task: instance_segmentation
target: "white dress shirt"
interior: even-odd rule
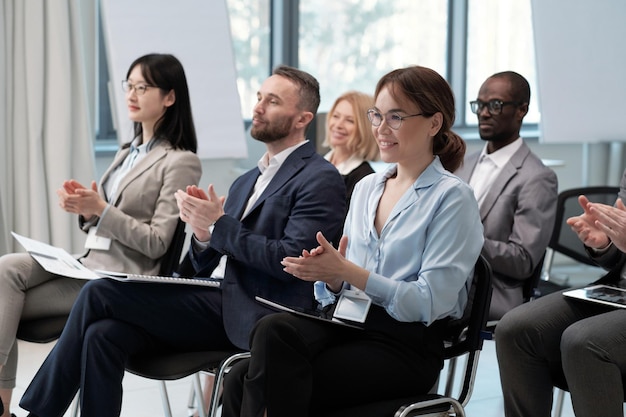
[[[469,183],[474,191],[474,195],[480,207],[481,206],[488,191],[495,180],[500,174],[503,168],[513,155],[522,145],[522,138],[518,137],[515,141],[490,154],[487,153],[487,149],[488,143],[484,146],[479,158],[476,166],[471,176]]]

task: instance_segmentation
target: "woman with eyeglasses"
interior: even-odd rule
[[[375,90],[375,105],[367,112],[383,161],[393,164],[385,171],[366,177],[355,186],[342,237],[337,251],[320,232],[317,236],[319,247],[303,250],[301,257],[287,257],[283,261],[284,270],[303,280],[315,282],[315,296],[322,307],[336,303],[335,314],[352,312],[342,310],[342,302],[365,295],[371,302],[371,307],[360,310],[366,316],[362,330],[286,313],[273,314],[259,321],[251,336],[251,359],[235,365],[228,377],[224,389],[223,417],[293,416],[324,415],[324,411],[338,411],[352,406],[428,392],[434,384],[443,366],[443,334],[445,319],[461,317],[466,304],[474,266],[484,243],[477,203],[471,189],[452,173],[461,162],[466,148],[462,139],[450,130],[455,116],[454,98],[448,83],[432,69],[415,66],[393,71],[382,77]]]
[[[355,184],[364,177],[374,172],[368,161],[376,161],[379,157],[378,147],[371,131],[370,124],[367,118],[367,110],[373,105],[373,96],[357,91],[348,91],[337,98],[327,115],[326,122],[326,137],[323,145],[331,149],[324,157],[332,163],[343,177],[346,185],[347,199],[347,207],[349,207],[350,200]]]
[[[132,140],[121,147],[98,185],[94,180],[87,186],[74,179],[65,181],[57,192],[60,207],[67,212],[77,215],[79,226],[86,234],[85,252],[78,260],[88,268],[119,272],[145,274],[159,274],[161,260],[171,243],[178,221],[179,213],[174,195],[177,190],[198,182],[201,176],[201,163],[196,154],[197,142],[184,68],[176,57],[165,54],[151,54],[140,57],[132,63],[122,85],[125,91],[129,117],[134,124]],[[54,275],[46,271],[28,254],[7,254],[0,258],[0,395],[2,399],[3,417],[8,417],[12,391],[15,386],[17,363],[17,350],[16,333],[20,321],[57,316],[67,316],[76,297],[86,281]]]

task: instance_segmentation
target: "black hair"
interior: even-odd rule
[[[169,54],[158,54],[154,53],[145,55],[137,59],[131,64],[127,73],[127,78],[136,66],[140,66],[142,75],[149,84],[158,87],[166,94],[172,90],[175,95],[175,102],[167,108],[164,114],[156,123],[154,127],[154,136],[156,140],[166,140],[176,149],[189,150],[193,152],[197,152],[197,139],[191,109],[188,85],[183,67],[177,58]],[[134,138],[141,136],[143,132],[141,123],[134,122]]]

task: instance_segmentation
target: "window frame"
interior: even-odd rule
[[[479,139],[478,130],[475,125],[469,125],[465,123],[467,108],[465,104],[470,99],[466,94],[468,10],[468,0],[448,0],[447,49],[447,73],[443,75],[450,84],[455,95],[457,106],[456,122],[453,128],[460,136],[467,140]],[[299,11],[300,0],[270,0],[270,64],[268,75],[276,65],[284,64],[298,67],[299,24]],[[98,130],[96,138],[96,152],[109,152],[118,146],[117,141],[107,133],[101,133],[100,128],[105,123],[106,113],[110,113],[110,108],[103,98],[110,83],[102,81],[100,77],[107,77],[106,59],[101,29],[98,27],[98,61],[97,65],[98,77],[97,122]],[[521,134],[525,139],[538,140],[539,134],[539,123],[524,123],[521,130]],[[243,119],[247,127],[250,123],[251,119],[247,117]]]

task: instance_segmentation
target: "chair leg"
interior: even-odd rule
[[[159,382],[159,387],[161,394],[162,403],[165,417],[172,417],[172,414],[168,395],[165,381],[159,379],[158,384]]]
[[[71,411],[70,416],[74,417],[78,417],[79,415],[79,401],[80,403],[79,396],[79,392],[74,398],[71,405]]]
[[[207,408],[204,399],[203,391],[201,382],[200,378],[201,372],[196,372],[193,376],[193,382],[195,394],[195,397],[197,401],[197,408],[199,417],[207,417]]]
[[[196,397],[195,393],[196,393],[194,384],[192,383],[190,387],[187,405],[188,410],[188,414],[189,416],[193,416],[194,414],[196,405],[195,404],[195,397]]]
[[[561,417],[564,401],[565,395],[565,391],[561,389],[557,388],[555,388],[557,391],[557,397],[555,403],[554,409],[554,413],[553,417]]]
[[[452,394],[453,389],[453,385],[455,378],[456,368],[456,364],[457,358],[455,357],[448,360],[448,375],[447,375],[445,388],[444,395],[449,398]]]
[[[216,417],[220,401],[220,389],[223,383],[223,380],[226,373],[234,363],[242,359],[249,358],[251,353],[245,352],[243,353],[235,354],[224,360],[218,368],[218,371],[214,375],[213,388],[209,408],[208,417]]]

